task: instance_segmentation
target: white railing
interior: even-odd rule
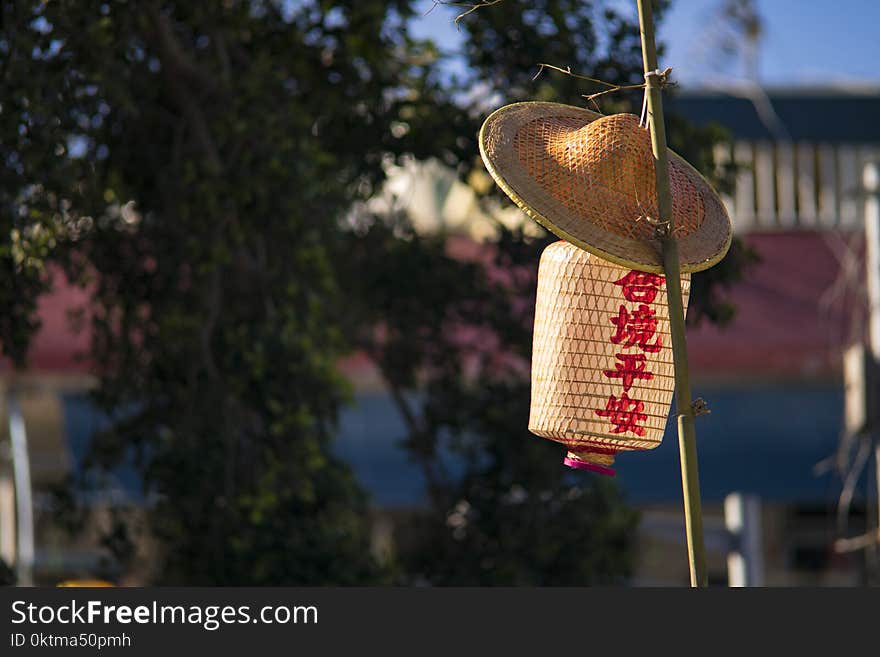
[[[723,197],[737,231],[788,229],[860,229],[862,224],[863,200],[860,194],[860,173],[867,162],[880,159],[880,144],[838,144],[805,142],[737,141],[731,146],[720,146],[716,151],[716,158],[720,165],[733,160],[739,166],[733,195]]]

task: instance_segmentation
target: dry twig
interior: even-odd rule
[[[596,99],[604,95],[625,90],[642,89],[646,88],[646,83],[642,83],[625,85],[619,85],[607,82],[599,79],[573,73],[569,67],[561,68],[550,64],[540,63],[538,70],[533,78],[533,81],[537,79],[545,69],[550,69],[577,79],[588,81],[597,84],[603,85],[609,88],[592,94],[583,94],[582,97],[593,104],[597,112],[602,113],[596,101]],[[668,69],[662,73],[664,79],[663,85],[672,84],[664,81],[672,69]]]
[[[457,27],[459,22],[468,15],[482,8],[491,6],[501,2],[504,0],[483,0],[478,3],[469,3],[441,0],[434,0],[433,4],[426,14],[432,12],[438,5],[460,7],[467,8],[467,10],[457,16],[454,20]]]
[[[624,90],[641,89],[646,87],[645,83],[626,85],[618,85],[594,78],[573,73],[569,67],[563,68],[549,64],[541,63],[538,70],[533,78],[533,81],[537,79],[545,69],[551,69],[572,77],[609,87],[608,89],[592,94],[585,94],[581,95],[593,105],[600,114],[601,110],[595,100],[603,95]],[[453,20],[457,27],[459,22],[470,14],[480,9],[498,4],[504,0],[482,0],[476,3],[459,2],[452,0],[434,0],[432,5],[426,14],[434,10],[438,5],[467,8]],[[667,69],[663,73],[665,85],[665,77],[671,69]]]

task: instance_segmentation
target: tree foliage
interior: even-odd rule
[[[345,342],[329,317],[340,293],[330,257],[338,215],[382,177],[381,162],[402,102],[397,93],[420,68],[411,63],[404,32],[407,3],[303,3],[295,10],[277,2],[105,2],[6,3],[2,39],[5,87],[14,91],[3,104],[4,216],[23,237],[4,251],[4,261],[32,286],[41,278],[39,252],[32,272],[22,265],[50,234],[71,272],[93,284],[92,355],[102,379],[96,400],[118,419],[99,441],[96,460],[107,465],[132,452],[141,464],[152,506],[152,529],[165,545],[162,581],[200,583],[344,583],[369,581],[379,573],[369,554],[364,494],[330,449],[337,411],[347,391],[334,365]],[[15,288],[13,298],[22,297],[17,326],[25,325],[33,293]],[[4,340],[20,356],[20,339]]]
[[[204,584],[339,584],[387,581],[387,571],[370,556],[366,495],[331,449],[337,415],[349,392],[335,365],[342,354],[357,348],[374,359],[407,426],[404,446],[427,478],[430,506],[399,533],[400,580],[453,584],[552,584],[620,581],[630,570],[635,519],[613,486],[564,473],[558,448],[527,434],[530,327],[538,253],[548,242],[499,226],[498,237],[469,258],[456,253],[454,239],[416,233],[404,216],[350,211],[380,187],[387,164],[402,155],[437,158],[465,176],[479,168],[475,136],[487,106],[529,97],[582,104],[583,83],[565,75],[532,79],[538,63],[553,63],[618,84],[642,80],[637,25],[618,3],[513,0],[473,13],[460,23],[466,38],[450,78],[437,47],[408,34],[415,3],[352,0],[141,2],[5,2],[0,37],[0,74],[7,90],[0,113],[0,293],[5,309],[0,325],[4,352],[22,364],[35,323],[35,300],[51,285],[48,264],[55,263],[91,290],[92,359],[101,380],[94,399],[115,419],[94,446],[96,468],[134,458],[145,480],[151,531],[164,547],[157,582]],[[693,162],[710,165],[713,134],[690,131],[686,142]],[[716,280],[697,304],[712,320]],[[464,469],[450,473],[442,453],[456,454]],[[615,110],[631,107],[634,98],[621,95],[607,104]]]

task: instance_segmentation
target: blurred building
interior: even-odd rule
[[[835,554],[831,544],[843,533],[835,518],[840,481],[832,460],[843,426],[842,352],[847,344],[862,337],[865,319],[862,220],[863,203],[858,193],[862,164],[880,156],[880,90],[738,90],[734,93],[683,91],[672,100],[670,109],[698,123],[716,122],[729,128],[734,142],[717,154],[740,165],[734,192],[726,199],[737,232],[761,259],[729,293],[738,313],[728,327],[700,325],[689,332],[695,396],[706,398],[713,413],[698,419],[700,470],[709,536],[711,577],[714,583],[726,583],[722,502],[732,491],[757,495],[763,502],[763,546],[767,585],[854,584],[862,582],[863,556]],[[33,346],[30,370],[14,374],[7,364],[0,368],[0,393],[5,402],[2,428],[9,426],[11,400],[16,400],[27,434],[35,516],[35,570],[38,581],[48,582],[70,576],[113,576],[94,538],[104,521],[99,513],[90,534],[73,546],[52,524],[50,488],[81,467],[90,438],[103,422],[84,397],[92,381],[76,355],[87,348],[88,334],[71,332],[65,313],[87,305],[87,296],[58,280],[56,291],[39,302],[43,325]],[[357,403],[343,414],[338,448],[384,513],[377,529],[387,536],[392,518],[426,502],[424,480],[399,445],[406,429],[368,360],[356,355],[342,364],[357,385]],[[651,452],[619,456],[618,481],[630,501],[643,511],[641,558],[634,584],[686,584],[677,442],[671,430],[662,445]],[[486,238],[499,222],[513,224],[524,219],[511,205],[480,204],[472,188],[491,183],[477,178],[466,184],[437,162],[408,162],[392,170],[390,182],[371,203],[374,211],[409,211],[420,231],[443,231],[476,240]],[[19,540],[10,450],[2,451],[0,467],[0,557],[14,563]],[[134,471],[120,467],[100,504],[139,505],[140,486]],[[864,504],[857,499],[849,528],[854,534],[864,528]]]

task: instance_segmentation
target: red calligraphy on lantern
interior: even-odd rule
[[[658,322],[654,312],[647,304],[641,304],[631,313],[625,306],[621,303],[618,316],[611,318],[611,322],[616,326],[616,332],[611,338],[611,343],[620,344],[625,348],[637,346],[644,352],[653,353],[659,352],[662,346],[661,336],[656,335]]]
[[[654,274],[638,271],[631,271],[622,278],[615,282],[615,285],[619,285],[623,287],[624,298],[632,302],[653,303],[660,288],[665,282],[664,277]]]
[[[601,417],[607,417],[614,427],[610,432],[619,433],[632,432],[639,436],[645,436],[645,428],[638,423],[647,421],[647,416],[644,412],[644,402],[631,399],[625,391],[619,398],[611,395],[604,410],[595,410],[596,414]]]
[[[595,415],[608,419],[611,425],[610,433],[620,434],[629,432],[643,437],[647,429],[642,425],[649,419],[645,411],[645,404],[642,400],[630,398],[629,393],[635,382],[652,380],[655,376],[648,368],[647,354],[660,352],[663,345],[661,336],[658,332],[658,321],[655,310],[650,307],[665,281],[665,277],[645,272],[631,271],[614,283],[622,288],[622,295],[626,301],[636,304],[634,308],[621,303],[617,314],[609,318],[615,329],[609,341],[624,350],[638,349],[640,353],[615,353],[614,369],[606,369],[602,372],[608,379],[620,379],[622,391],[619,397],[610,394],[604,409],[594,409]]]
[[[635,380],[653,380],[653,373],[646,371],[647,363],[645,354],[626,354],[618,353],[615,358],[622,362],[615,363],[615,370],[603,370],[604,375],[609,378],[621,378],[624,391],[629,391]]]

